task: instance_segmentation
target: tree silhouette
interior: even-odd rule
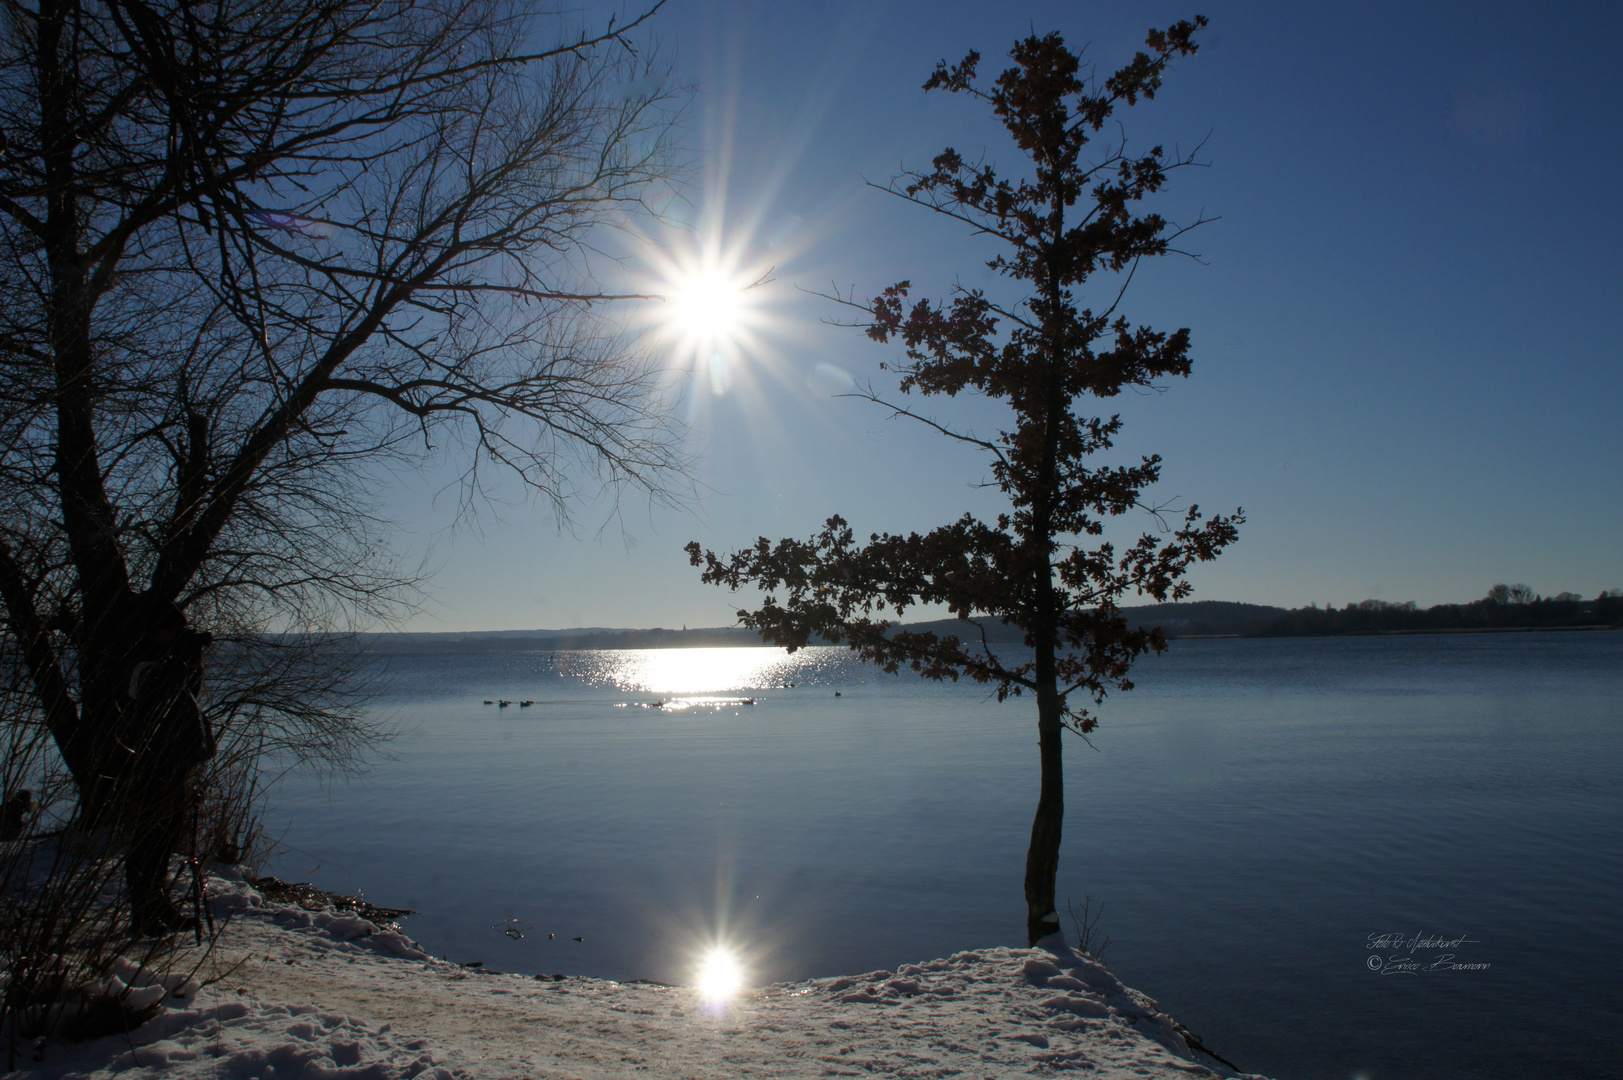
[[[43,0],[12,7],[0,38],[0,578],[6,668],[28,673],[15,722],[45,726],[88,803],[117,769],[121,704],[143,601],[180,602],[191,619],[236,642],[228,660],[301,638],[264,632],[340,629],[397,610],[412,578],[396,571],[371,513],[378,469],[410,467],[447,447],[464,449],[469,489],[488,468],[504,468],[561,506],[581,483],[627,484],[660,497],[673,492],[684,463],[650,363],[594,305],[607,299],[584,269],[595,231],[637,205],[648,185],[670,175],[668,90],[629,34],[649,17],[575,34],[547,6],[519,0],[439,5],[410,0]],[[354,748],[356,714],[330,713],[270,657],[249,665],[236,714],[272,743],[331,760]]]
[[[867,304],[841,300],[866,314],[858,324],[878,343],[901,339],[907,360],[893,366],[902,394],[981,396],[1006,403],[1010,422],[993,438],[977,438],[868,391],[857,394],[984,452],[1008,509],[989,522],[968,515],[924,534],[873,535],[862,545],[839,516],[810,540],[767,541],[723,558],[689,543],[689,557],[708,583],[767,591],[762,607],[739,612],[740,621],[793,650],[823,635],[892,673],[904,665],[932,679],[970,678],[993,685],[1000,700],[1030,692],[1037,705],[1042,784],[1026,863],[1027,934],[1032,943],[1059,930],[1054,893],[1063,818],[1062,731],[1090,732],[1097,720],[1081,697],[1100,704],[1110,689],[1130,689],[1129,668],[1138,655],[1166,647],[1159,629],[1130,629],[1117,603],[1130,590],[1162,600],[1187,596],[1186,570],[1236,540],[1241,513],[1204,520],[1194,505],[1159,535],[1144,533],[1121,551],[1103,537],[1107,520],[1145,506],[1141,496],[1160,474],[1158,455],[1127,465],[1095,463],[1121,429],[1120,416],[1086,415],[1080,405],[1190,371],[1189,334],[1131,325],[1116,309],[1139,260],[1168,254],[1184,229],[1135,207],[1194,157],[1166,154],[1162,147],[1131,155],[1124,139],[1103,135],[1118,107],[1153,98],[1173,57],[1194,53],[1199,18],[1149,33],[1147,49],[1102,82],[1080,78],[1080,60],[1055,33],[1016,42],[1010,66],[987,88],[977,82],[978,53],[936,69],[923,88],[970,95],[990,108],[1030,164],[1030,174],[1010,179],[947,148],[927,172],[903,174],[885,189],[1002,243],[989,267],[1029,290],[1017,304],[1004,305],[981,289],[959,287],[948,303],[908,302],[910,283],[898,282]],[[964,637],[895,629],[885,615],[925,604],[941,604],[967,623]],[[1005,621],[1021,629],[1030,653],[1000,656],[975,629],[977,617]],[[1109,276],[1103,307],[1080,307],[1072,291],[1095,275]]]

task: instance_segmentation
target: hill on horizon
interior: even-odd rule
[[[363,635],[364,647],[370,652],[467,652],[696,647],[736,647],[762,644],[757,632],[737,626],[683,629],[589,627],[560,629],[414,632],[393,632]],[[1124,609],[1133,626],[1160,625],[1168,637],[1235,636],[1258,631],[1287,613],[1283,608],[1226,601],[1199,601],[1146,605]],[[899,624],[907,629],[965,636],[975,631],[969,621],[952,618]],[[986,625],[986,640],[1002,643],[1019,642],[1021,633],[1005,623]]]

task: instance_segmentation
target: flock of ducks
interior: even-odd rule
[[[511,705],[515,704],[515,702],[508,699],[500,699],[496,700],[488,699],[484,699],[483,703],[486,705],[496,704],[501,708],[505,708]],[[527,707],[535,704],[534,699],[530,700],[523,700],[516,702],[519,707]]]

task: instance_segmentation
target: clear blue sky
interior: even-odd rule
[[[1163,395],[1112,402],[1128,421],[1121,453],[1160,452],[1167,462],[1159,496],[1248,514],[1240,545],[1193,576],[1197,598],[1297,605],[1378,598],[1426,604],[1476,598],[1497,581],[1524,582],[1545,593],[1623,588],[1623,367],[1617,327],[1623,308],[1623,61],[1623,7],[1613,3],[1083,3],[673,0],[655,22],[662,49],[694,92],[681,138],[691,152],[695,236],[716,232],[777,272],[756,298],[761,329],[723,376],[697,373],[682,404],[703,497],[684,513],[637,501],[579,506],[572,532],[520,495],[454,528],[455,497],[431,498],[436,472],[405,477],[385,501],[402,528],[401,546],[436,571],[415,630],[731,624],[729,595],[700,585],[680,549],[691,538],[720,549],[810,532],[835,511],[866,531],[927,528],[996,503],[968,485],[985,475],[980,461],[861,402],[831,398],[844,378],[879,380],[889,350],[820,320],[838,313],[795,288],[854,288],[864,298],[902,277],[939,296],[955,280],[983,284],[987,249],[947,222],[867,187],[950,146],[1012,165],[1018,157],[970,99],[919,90],[937,60],[979,49],[993,74],[1015,37],[1057,29],[1108,72],[1140,46],[1146,29],[1200,13],[1211,19],[1200,54],[1180,62],[1155,102],[1125,112],[1128,136],[1139,145],[1204,143],[1209,168],[1178,173],[1160,205],[1169,217],[1218,216],[1189,242],[1202,260],[1167,260],[1138,274],[1128,314],[1162,328],[1192,328],[1196,372]],[[939,407],[939,414],[990,429],[993,414]]]

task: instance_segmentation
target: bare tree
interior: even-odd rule
[[[586,485],[626,486],[669,499],[683,467],[651,361],[603,312],[609,295],[586,272],[599,232],[638,208],[648,186],[669,176],[670,92],[632,37],[660,5],[628,22],[580,34],[524,0],[208,0],[41,0],[6,4],[0,39],[0,598],[28,693],[18,722],[44,724],[87,809],[103,803],[138,597],[179,602],[193,620],[234,641],[214,707],[241,738],[342,759],[368,731],[342,687],[288,677],[311,666],[306,637],[400,610],[413,581],[394,569],[368,494],[377,466],[461,450],[469,493],[490,466],[508,471],[561,508]]]
[[[1523,583],[1508,585],[1502,583],[1491,586],[1484,598],[1484,602],[1495,605],[1526,605],[1537,599],[1537,595],[1531,587]]]

